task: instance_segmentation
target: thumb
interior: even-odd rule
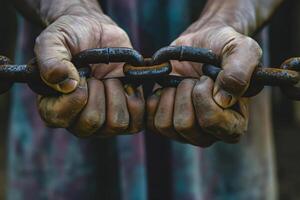
[[[247,89],[249,85],[253,71],[257,66],[261,57],[261,50],[257,43],[253,40],[249,38],[242,42],[238,44],[229,44],[229,46],[224,48],[222,59],[222,66],[223,70],[219,74],[216,80],[213,91],[213,97],[215,101],[220,107],[225,108],[231,107],[233,105],[237,102],[238,98],[240,98]]]
[[[36,39],[35,48],[35,52],[37,59],[42,80],[48,85],[54,89],[62,93],[69,93],[76,89],[80,79],[79,75],[77,70],[71,61],[72,56],[70,51],[66,45],[66,43],[63,38],[63,36],[59,33],[55,33],[43,33]]]

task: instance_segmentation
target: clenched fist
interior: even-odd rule
[[[201,66],[200,64],[188,62],[172,62],[173,68],[172,73],[176,75],[198,77],[198,79],[187,79],[181,82],[177,88],[159,88],[155,90],[154,94],[147,101],[147,106],[148,118],[147,123],[150,128],[157,133],[180,141],[190,143],[198,146],[205,147],[209,146],[219,140],[231,143],[237,142],[242,135],[246,132],[248,123],[248,99],[242,97],[248,86],[252,74],[255,68],[259,63],[262,52],[258,44],[252,39],[237,32],[231,27],[212,24],[207,23],[204,27],[198,28],[193,25],[181,36],[172,43],[172,45],[180,45],[198,47],[211,49],[215,53],[221,58],[221,66],[223,70],[218,76],[215,82],[208,77],[202,75]]]
[[[38,96],[38,103],[39,112],[43,119],[49,126],[66,128],[78,136],[88,136],[93,135],[104,136],[110,136],[122,133],[135,133],[141,130],[143,124],[144,106],[144,99],[141,89],[134,88],[130,85],[123,86],[120,81],[116,79],[112,79],[101,81],[102,78],[123,76],[123,63],[94,65],[92,67],[92,77],[87,79],[78,77],[80,76],[71,61],[73,56],[81,51],[92,48],[115,47],[131,47],[130,41],[126,33],[120,28],[108,17],[102,13],[100,9],[91,9],[84,7],[77,6],[66,10],[63,14],[54,19],[36,40],[35,48],[35,52],[38,62],[41,76],[45,83],[64,95],[57,97]]]

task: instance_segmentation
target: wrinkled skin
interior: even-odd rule
[[[88,136],[92,135],[109,136],[126,133],[135,133],[143,129],[144,101],[142,91],[135,89],[130,86],[123,87],[119,81],[114,79],[103,81],[97,80],[102,78],[122,75],[122,64],[114,64],[98,66],[93,66],[93,77],[87,80],[79,78],[74,66],[70,61],[73,55],[88,48],[105,47],[131,47],[130,41],[124,31],[115,25],[108,17],[102,15],[72,16],[64,15],[51,24],[36,40],[35,50],[39,63],[42,78],[49,85],[57,90],[66,94],[59,97],[39,97],[38,102],[40,114],[44,120],[49,126],[66,128],[78,136]],[[221,56],[224,72],[220,74],[215,84],[211,79],[201,75],[201,66],[194,63],[182,62],[173,62],[173,74],[188,76],[199,75],[199,80],[186,79],[176,88],[166,88],[159,90],[147,100],[147,126],[156,132],[171,138],[203,147],[207,147],[220,139],[227,142],[237,142],[247,129],[248,117],[248,103],[246,98],[239,98],[247,88],[250,76],[255,67],[258,63],[261,55],[261,50],[255,41],[234,31],[232,28],[209,26],[196,31],[191,28],[175,41],[171,45],[183,45],[208,48]],[[231,107],[236,103],[235,110]]]
[[[218,54],[222,62],[220,66],[224,69],[218,76],[215,82],[201,74],[201,65],[193,63],[183,62],[173,62],[173,74],[188,76],[194,76],[198,75],[199,80],[185,80],[176,88],[172,88],[156,89],[154,93],[147,101],[147,113],[148,117],[147,124],[152,130],[160,134],[180,141],[189,143],[203,147],[207,147],[219,140],[231,143],[237,142],[247,129],[249,117],[248,99],[241,97],[248,87],[251,75],[258,64],[260,60],[262,52],[258,44],[252,39],[246,36],[252,34],[264,24],[272,15],[276,9],[284,0],[228,0],[220,2],[219,0],[208,0],[206,5],[199,19],[195,22],[177,39],[171,45],[184,45],[211,49],[214,53]]]
[[[123,63],[104,65],[96,65],[92,66],[92,77],[88,79],[82,78],[80,79],[75,67],[71,62],[72,56],[86,49],[92,48],[111,47],[131,47],[131,44],[126,33],[115,24],[111,19],[104,15],[94,12],[84,12],[84,10],[74,15],[62,15],[46,28],[36,40],[35,50],[42,78],[48,85],[65,94],[58,97],[52,97],[38,96],[38,103],[39,112],[43,119],[49,126],[66,128],[76,135],[84,137],[92,135],[103,136],[110,136],[122,133],[135,133],[140,131],[143,126],[143,118],[145,105],[143,95],[141,89],[132,88],[129,84],[124,88],[119,80],[113,79],[102,81],[98,80],[103,78],[123,75],[122,67]]]
[[[240,34],[230,27],[223,26],[207,25],[198,30],[192,26],[181,36],[172,43],[172,45],[182,45],[206,48],[211,49],[221,57],[223,70],[218,76],[216,82],[209,78],[201,74],[201,65],[196,63],[184,62],[173,62],[173,74],[185,76],[199,76],[198,80],[187,79],[181,82],[177,88],[170,88],[156,89],[154,94],[147,100],[148,126],[155,132],[174,139],[203,147],[207,147],[219,140],[231,143],[236,143],[247,130],[249,114],[248,98],[240,98],[247,88],[253,71],[258,64],[260,60],[262,52],[258,44],[250,38]]]
[[[145,105],[142,91],[127,84],[124,88],[118,80],[99,81],[102,78],[122,75],[122,63],[98,66],[93,66],[93,77],[87,80],[80,79],[71,61],[72,55],[89,48],[104,47],[132,47],[125,32],[118,27],[113,21],[103,14],[94,0],[71,1],[40,1],[26,1],[36,11],[49,26],[36,40],[35,52],[38,59],[42,79],[50,86],[65,94],[59,97],[39,97],[38,105],[41,116],[48,125],[56,127],[64,127],[79,136],[88,136],[92,135],[109,136],[126,133],[135,133],[143,128],[143,117],[145,106],[147,111],[147,127],[160,134],[181,141],[203,147],[207,147],[219,140],[232,143],[237,141],[246,132],[248,123],[248,99],[240,97],[248,87],[250,78],[261,57],[261,49],[255,41],[245,35],[251,34],[265,22],[283,0],[266,0],[262,1],[232,0],[221,3],[217,0],[208,0],[206,7],[198,21],[191,25],[172,45],[184,45],[211,49],[221,57],[223,70],[215,82],[201,74],[201,65],[195,63],[181,62],[173,62],[173,74],[188,76],[199,76],[197,80],[188,79],[181,82],[177,88],[166,88],[160,89],[156,86],[154,94],[150,96]],[[68,9],[63,9],[64,5]],[[73,14],[68,12],[73,10]]]

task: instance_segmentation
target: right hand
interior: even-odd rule
[[[223,70],[219,74],[215,82],[202,74],[201,63],[184,62],[172,61],[172,74],[182,76],[198,77],[198,80],[192,79],[185,79],[176,88],[168,87],[170,88],[157,89],[154,95],[150,96],[147,101],[147,124],[150,129],[157,133],[170,138],[202,147],[207,147],[218,141],[223,141],[229,143],[235,143],[239,141],[242,135],[246,133],[248,127],[249,113],[249,99],[242,96],[249,86],[252,73],[259,63],[262,52],[258,44],[252,39],[239,33],[230,27],[222,24],[218,25],[208,23],[200,28],[194,24],[182,35],[171,44],[177,46],[190,46],[210,49],[220,57],[222,61],[221,66]]]
[[[143,128],[144,102],[143,94],[140,88],[134,88],[128,85],[124,88],[120,81],[116,79],[112,79],[100,81],[101,78],[123,76],[122,63],[105,65],[103,64],[93,65],[92,70],[92,77],[87,79],[80,78],[75,66],[71,63],[72,56],[86,49],[94,48],[113,47],[132,47],[129,39],[126,33],[120,28],[108,17],[101,13],[94,11],[86,11],[85,8],[80,8],[76,14],[69,15],[66,13],[58,18],[44,30],[36,40],[35,48],[35,52],[38,62],[41,75],[46,84],[63,94],[57,97],[38,96],[38,106],[41,117],[50,127],[57,127],[66,128],[78,136],[85,136],[96,135],[101,137],[127,133],[137,133]]]

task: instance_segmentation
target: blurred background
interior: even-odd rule
[[[300,139],[300,102],[293,102],[282,96],[278,89],[272,89],[273,125],[277,166],[277,172],[279,180],[280,199],[287,200],[291,199],[293,200],[300,199],[300,158],[299,160],[300,147],[299,143]],[[269,31],[270,39],[269,43],[270,47],[270,60],[271,66],[276,66],[289,57],[300,56],[300,1],[294,0],[286,1],[286,2],[271,20],[269,27]]]
[[[300,160],[299,156],[300,152],[300,133],[298,130],[300,127],[300,102],[292,102],[287,99],[276,89],[272,89],[273,125],[276,151],[277,171],[279,182],[280,199],[287,200],[293,200],[300,199]],[[300,55],[300,1],[294,0],[290,0],[285,3],[272,19],[268,25],[269,30],[270,62],[270,66],[278,66],[287,58]],[[14,57],[13,49],[6,48],[17,42],[14,35],[10,34],[17,32],[16,24],[14,23],[16,16],[14,13],[13,8],[5,4],[6,1],[0,0],[0,52],[10,58]],[[0,166],[0,199],[4,199],[5,193],[6,162],[7,158],[6,150],[7,148],[7,128],[9,116],[9,110],[10,94],[6,94],[0,96]]]

